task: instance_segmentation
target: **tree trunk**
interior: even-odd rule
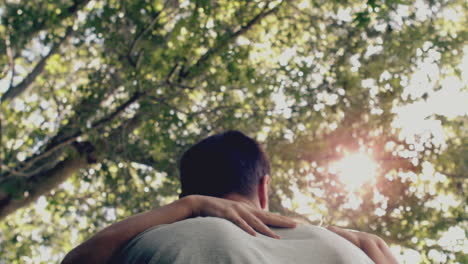
[[[80,154],[73,157],[69,157],[59,163],[54,167],[31,177],[26,180],[26,184],[25,193],[19,198],[13,198],[11,194],[0,193],[0,220],[1,220],[18,209],[28,205],[38,199],[41,195],[46,194],[58,186],[81,168],[85,168],[88,164],[88,159],[85,154]]]

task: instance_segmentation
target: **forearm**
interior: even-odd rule
[[[192,210],[194,201],[190,196],[179,200],[168,205],[139,214],[135,215],[124,220],[116,223],[104,229],[85,242],[74,249],[68,254],[62,262],[62,264],[81,263],[107,263],[115,252],[123,245],[138,234],[151,227],[163,224],[168,224],[188,218],[192,216],[193,210]]]

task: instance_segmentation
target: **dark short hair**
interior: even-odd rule
[[[263,177],[270,173],[270,166],[267,157],[258,142],[238,131],[228,131],[223,133],[214,135],[204,139],[191,147],[183,154],[179,164],[181,185],[182,191],[180,197],[193,194],[205,195],[217,197],[222,197],[231,193],[236,193],[250,197],[256,193],[255,188]]]

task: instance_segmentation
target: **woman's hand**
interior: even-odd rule
[[[341,228],[331,226],[327,228],[333,232],[341,236],[349,241],[358,247],[363,251],[377,264],[398,264],[398,262],[391,252],[388,246],[384,240],[379,237],[375,235],[363,232],[353,231],[346,230]]]
[[[296,222],[286,217],[255,208],[249,204],[220,198],[197,195],[193,195],[185,197],[191,199],[192,207],[194,216],[211,216],[226,219],[232,222],[248,233],[254,236],[256,235],[256,231],[270,237],[279,239],[280,237],[271,230],[267,225],[279,227],[291,228],[296,226]]]

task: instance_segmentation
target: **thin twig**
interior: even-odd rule
[[[172,77],[172,76],[177,68],[179,64],[177,62],[172,68],[169,73],[166,79],[166,83],[169,84],[171,84],[170,80]]]
[[[242,26],[236,31],[225,38],[225,40],[219,41],[216,45],[211,48],[199,58],[197,62],[191,67],[185,71],[179,72],[179,77],[184,78],[188,78],[191,73],[194,72],[194,69],[199,68],[203,65],[207,63],[212,57],[220,52],[223,48],[243,34],[250,30],[253,26],[261,21],[265,17],[278,11],[279,8],[283,2],[279,4],[273,8],[267,11],[269,3],[268,1],[265,6],[260,13],[256,15],[253,19],[249,21],[246,25]]]
[[[167,84],[172,87],[176,87],[188,90],[194,90],[196,87],[189,86],[178,83],[168,82]]]
[[[14,170],[14,169],[9,167],[6,165],[2,163],[0,167],[0,176],[1,174],[1,169],[3,169],[7,172],[15,176],[25,177],[28,176],[28,175],[22,172]]]
[[[162,10],[156,13],[154,17],[152,18],[150,22],[137,36],[133,41],[127,54],[127,57],[130,62],[131,66],[137,67],[138,58],[136,62],[133,59],[133,54],[137,46],[144,36],[145,35],[152,29],[158,20],[159,16],[164,10],[165,6],[164,6]],[[141,53],[140,52],[138,56],[139,58]]]
[[[189,115],[191,114],[187,112],[180,109],[173,105],[168,103],[165,99],[160,97],[160,98],[153,96],[149,95],[151,96],[147,96],[147,98],[155,102],[157,102],[161,104],[163,104],[167,106],[172,109],[173,109],[177,112],[187,115]]]
[[[7,59],[8,57],[8,62],[10,66],[11,74],[11,78],[9,88],[10,90],[13,85],[15,74],[15,63],[12,50],[11,47],[11,39],[10,30],[11,26],[8,24],[6,28],[6,33],[5,40]]]

